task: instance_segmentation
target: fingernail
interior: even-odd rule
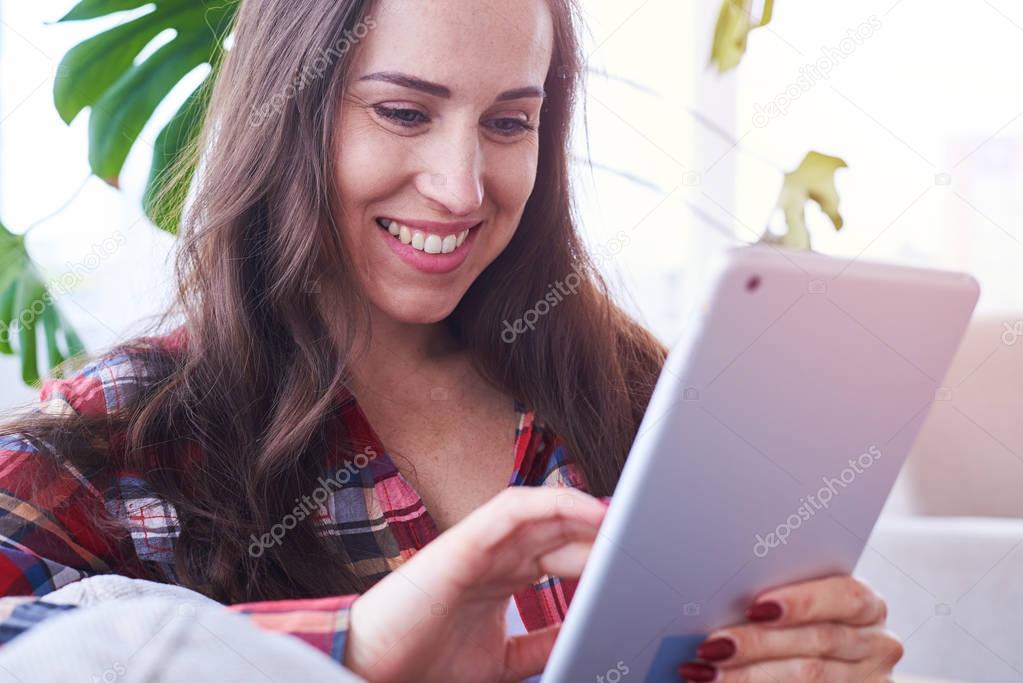
[[[678,672],[681,677],[687,681],[696,682],[704,682],[713,681],[716,677],[717,670],[714,667],[693,662],[689,662],[679,667]]]
[[[697,651],[697,655],[702,659],[713,661],[719,661],[727,659],[735,654],[736,650],[736,646],[733,640],[729,638],[722,637],[706,641],[700,645]]]
[[[781,616],[782,610],[781,605],[774,601],[767,601],[754,604],[746,612],[747,618],[752,621],[759,622],[773,621]]]

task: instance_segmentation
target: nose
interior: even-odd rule
[[[482,154],[476,129],[472,126],[465,126],[449,135],[439,136],[431,147],[426,165],[416,179],[417,191],[438,206],[438,210],[457,216],[469,215],[477,211],[483,200]]]

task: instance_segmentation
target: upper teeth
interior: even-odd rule
[[[398,238],[404,244],[411,245],[414,249],[431,254],[441,253],[446,254],[452,252],[464,242],[469,233],[468,229],[456,235],[441,236],[413,229],[386,218],[380,221],[388,230],[390,234]]]

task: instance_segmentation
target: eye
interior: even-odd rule
[[[415,109],[401,108],[394,108],[381,105],[376,105],[374,108],[378,116],[404,127],[414,127],[422,123],[429,122],[429,117]]]
[[[499,118],[491,121],[490,126],[497,134],[506,137],[513,137],[527,132],[536,130],[536,126],[524,120],[516,118]]]

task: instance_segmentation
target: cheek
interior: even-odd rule
[[[508,246],[516,234],[526,205],[534,189],[536,176],[536,164],[535,155],[528,154],[507,155],[499,165],[490,167],[498,170],[490,174],[485,190],[489,204],[492,208],[496,222],[493,226],[497,230],[490,230],[480,235],[480,270],[494,261]]]
[[[353,242],[357,244],[365,235],[365,227],[372,218],[370,207],[397,194],[406,180],[408,155],[402,147],[393,143],[379,127],[362,119],[360,112],[346,110],[340,118],[338,138],[334,153],[335,161],[335,181],[343,211],[340,223],[345,239],[354,238]]]
[[[372,136],[355,135],[342,135],[335,157],[338,161],[337,168],[337,181],[342,203],[348,212],[360,212],[368,204],[386,195],[394,185],[400,181],[402,158],[388,145],[374,144]]]
[[[487,188],[490,199],[502,213],[520,215],[534,188],[537,172],[537,151],[534,145],[521,144],[518,148],[499,155],[489,167],[495,170],[491,173],[491,181]]]

